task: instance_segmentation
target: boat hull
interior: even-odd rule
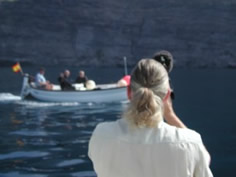
[[[38,100],[49,102],[121,102],[127,100],[126,92],[126,88],[124,87],[122,88],[107,89],[101,90],[81,91],[49,91],[31,88],[30,87],[29,93],[32,97]]]
[[[32,87],[28,82],[28,78],[29,77],[25,76],[23,82],[23,84],[21,94],[22,99],[27,99],[28,97],[36,99],[41,101],[52,102],[119,102],[126,101],[127,99],[127,92],[126,94],[127,87],[120,87],[108,88],[110,87],[105,88],[92,90],[76,91],[47,90],[39,89]],[[109,86],[109,84],[106,85]]]

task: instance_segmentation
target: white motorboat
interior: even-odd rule
[[[109,84],[97,85],[95,89],[90,90],[86,90],[86,89],[82,87],[78,87],[76,90],[72,91],[66,91],[60,90],[60,86],[55,86],[54,84],[54,89],[52,90],[47,90],[36,88],[33,83],[29,83],[29,77],[26,73],[23,80],[23,84],[21,94],[21,98],[24,99],[31,98],[42,101],[51,102],[119,102],[126,101],[127,99],[127,87],[118,87],[117,84]]]

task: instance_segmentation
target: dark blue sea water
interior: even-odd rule
[[[92,164],[87,155],[88,141],[95,126],[99,122],[115,120],[119,118],[122,110],[126,105],[123,103],[101,104],[89,103],[49,103],[33,101],[22,101],[19,97],[22,79],[20,75],[13,73],[10,68],[0,68],[1,73],[0,78],[0,177],[66,177],[70,176],[87,177],[91,177],[96,176],[93,171]],[[197,131],[201,134],[204,142],[212,157],[211,168],[215,177],[236,177],[234,170],[236,162],[236,103],[236,70],[217,69],[183,69],[179,68],[174,70],[171,74],[172,85],[174,86],[176,97],[174,103],[175,109],[178,115],[188,127]],[[78,68],[84,69],[87,73],[88,77],[99,83],[116,82],[123,74],[123,68]],[[59,72],[63,71],[64,67],[48,67],[46,73],[46,78],[55,83]],[[36,67],[23,67],[24,71],[34,75],[37,69]],[[70,67],[72,75],[74,79],[79,69]]]

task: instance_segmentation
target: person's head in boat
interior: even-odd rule
[[[163,108],[162,110],[163,105],[163,101],[168,97],[169,89],[169,81],[168,74],[162,64],[161,64],[153,59],[141,59],[138,63],[133,70],[131,76],[131,84],[130,82],[131,93],[130,104],[124,114],[124,117],[131,121],[133,125],[140,127],[144,126],[147,127],[154,127],[162,120]]]
[[[80,78],[84,78],[85,77],[85,73],[82,69],[80,72],[79,70],[79,76]]]
[[[70,71],[66,69],[64,72],[64,77],[67,78],[70,76]]]
[[[45,69],[41,67],[39,70],[39,73],[43,75],[45,74]]]
[[[153,55],[153,59],[159,62],[164,66],[168,73],[171,72],[171,71],[173,67],[173,58],[172,54],[168,51],[164,50],[160,50],[162,51],[157,52]]]

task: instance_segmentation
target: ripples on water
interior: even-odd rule
[[[21,86],[22,78],[13,73],[10,68],[1,68],[0,82],[9,84],[1,84],[0,93],[0,177],[57,177],[66,176],[90,177],[95,176],[92,165],[87,156],[87,152],[88,140],[96,124],[103,121],[116,120],[120,115],[120,111],[125,104],[94,104],[90,103],[86,104],[74,103],[49,103],[26,101],[21,101],[20,97],[9,93],[19,94],[19,89]],[[235,90],[236,86],[236,70],[218,70],[213,69],[195,70],[181,68],[172,72],[171,80],[175,90],[176,96],[174,103],[176,112],[186,125],[200,133],[206,146],[212,156],[211,168],[215,177],[235,177],[236,151],[236,121],[235,117],[236,113],[236,94]],[[94,79],[97,83],[108,83],[119,80],[121,71],[116,68],[86,68],[89,77]],[[49,67],[46,74],[48,79],[52,82],[65,67]],[[24,69],[25,72],[34,73],[38,68],[29,67]],[[77,73],[78,68],[75,67],[72,73]]]
[[[92,170],[92,165],[87,156],[88,142],[92,132],[97,123],[104,121],[114,120],[120,116],[121,109],[126,104],[100,104],[90,103],[84,104],[76,103],[50,103],[31,101],[24,101],[20,100],[20,97],[7,93],[2,93],[0,96],[0,113],[1,117],[0,122],[0,131],[1,135],[0,140],[0,177],[31,177],[64,176],[74,176],[89,177],[96,176]]]

